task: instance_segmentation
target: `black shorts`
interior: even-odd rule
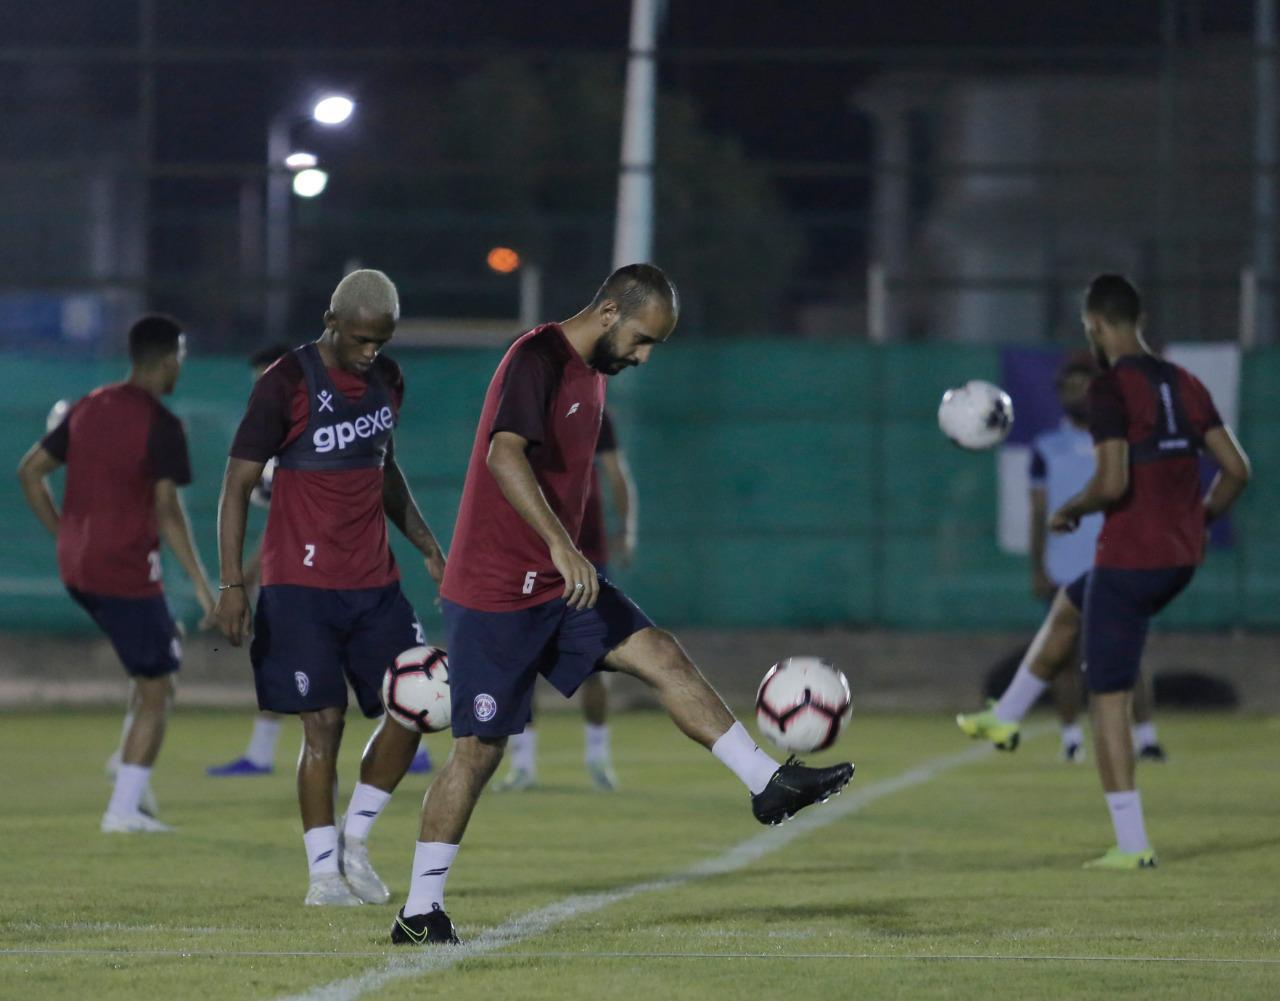
[[[133,677],[158,678],[178,671],[182,654],[181,643],[176,626],[163,595],[140,598],[132,598],[98,595],[67,587],[68,591],[74,600],[81,605],[110,640],[126,671]]]
[[[1194,576],[1195,566],[1171,568],[1136,570],[1095,567],[1085,578],[1083,606],[1083,665],[1089,690],[1097,694],[1131,690],[1137,678],[1150,620],[1184,590]]]
[[[572,610],[562,597],[530,608],[507,612],[490,612],[470,609],[447,600],[442,602],[449,661],[453,736],[497,737],[520,733],[530,721],[532,696],[537,675],[541,674],[566,697],[572,695],[587,677],[599,669],[605,656],[633,634],[654,625],[644,613],[619,590],[601,576],[598,602],[592,609]]]
[[[381,685],[385,671],[402,651],[426,643],[426,636],[412,608],[397,583],[380,588],[338,590],[289,585],[263,586],[258,600],[251,651],[259,708],[287,714],[348,707],[348,680],[363,714],[371,719],[382,714]]]

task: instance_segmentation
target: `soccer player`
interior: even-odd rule
[[[160,402],[175,389],[187,349],[180,323],[168,316],[146,315],[129,329],[130,372],[126,381],[101,387],[71,406],[64,419],[25,455],[18,470],[25,498],[37,517],[56,539],[60,575],[70,594],[109,638],[133,684],[129,722],[109,804],[100,824],[103,833],[158,833],[172,829],[140,810],[163,739],[174,689],[172,676],[180,667],[181,643],[162,588],[161,539],[169,546],[195,587],[196,598],[207,617],[215,605],[177,489],[192,480],[185,435],[180,420]],[[45,478],[64,462],[67,470],[62,509],[58,511]]]
[[[212,777],[240,777],[266,775],[273,773],[275,752],[282,725],[282,715],[269,711],[260,711],[254,720],[249,741],[243,755],[227,763],[208,767],[205,773]],[[287,344],[273,344],[255,351],[249,359],[253,382],[257,382],[271,365],[292,350]],[[269,508],[275,468],[274,456],[265,466],[263,474],[250,496],[250,503],[261,508]],[[260,545],[243,567],[246,595],[254,595],[258,588],[261,558]],[[420,746],[410,767],[409,772],[426,772],[430,770],[430,761],[426,748]]]
[[[1116,838],[1115,846],[1085,866],[1108,869],[1154,868],[1157,859],[1147,838],[1140,797],[1136,788],[1130,705],[1150,620],[1187,587],[1204,555],[1207,524],[1225,514],[1248,483],[1251,467],[1231,432],[1222,422],[1207,389],[1189,372],[1152,354],[1142,337],[1142,310],[1138,291],[1121,275],[1101,275],[1093,280],[1084,297],[1083,320],[1086,337],[1104,371],[1089,386],[1089,428],[1095,444],[1096,469],[1084,489],[1058,507],[1050,520],[1051,531],[1076,531],[1085,516],[1105,512],[1092,569],[1082,581],[1058,592],[1049,616],[1027,655],[1034,669],[1018,674],[994,711],[957,719],[969,734],[1016,746],[1017,723],[1006,723],[1001,707],[1012,702],[1012,716],[1026,709],[1044,689],[1045,667],[1066,660],[1082,608],[1085,676],[1091,698],[1095,755]],[[1207,450],[1221,469],[1204,498],[1200,498],[1198,453]]]
[[[656,628],[640,609],[599,573],[577,546],[604,404],[606,378],[646,362],[654,348],[670,339],[678,317],[677,291],[660,269],[637,263],[613,272],[586,307],[565,322],[540,325],[521,336],[506,353],[488,387],[471,455],[441,595],[450,662],[453,750],[425,797],[408,898],[391,929],[393,943],[458,942],[444,907],[444,884],[475,804],[502,758],[507,738],[527,725],[534,682],[540,673],[567,697],[598,669],[624,671],[651,685],[681,731],[707,748],[747,786],[759,822],[778,824],[805,807],[841,791],[853,774],[851,763],[816,769],[789,762],[781,767],[758,747],[670,634]]]
[[[1041,433],[1033,440],[1030,474],[1030,545],[1033,593],[1050,607],[1057,592],[1081,580],[1091,567],[1104,516],[1099,511],[1085,517],[1074,534],[1048,533],[1049,515],[1084,487],[1094,472],[1093,442],[1088,430],[1088,390],[1098,368],[1091,354],[1083,353],[1067,359],[1055,375],[1055,388],[1064,416],[1059,428]],[[1078,721],[1081,698],[1081,677],[1075,669],[1078,663],[1078,643],[1065,663],[1058,668],[1052,684],[1055,705],[1061,721],[1061,760],[1076,763],[1084,760],[1083,733]],[[1166,755],[1158,740],[1153,718],[1151,688],[1146,675],[1140,674],[1133,699],[1135,745],[1140,760],[1165,761]],[[1068,593],[1068,598],[1082,594],[1083,585]],[[1078,614],[1080,605],[1072,604]]]
[[[602,415],[595,462],[591,471],[591,484],[578,541],[578,548],[604,578],[609,578],[609,557],[611,546],[619,565],[628,566],[634,556],[637,518],[636,490],[625,456],[620,448],[610,415],[606,409]],[[584,721],[584,762],[594,786],[601,791],[609,792],[617,790],[617,777],[612,765],[608,723],[608,694],[605,675],[598,672],[588,676],[580,687]],[[494,787],[495,791],[522,791],[536,784],[536,730],[531,719],[524,731],[509,738],[509,747],[512,764],[508,775]],[[620,531],[612,541],[608,539],[603,502],[602,479],[607,481]]]
[[[392,435],[405,391],[399,367],[380,353],[393,335],[399,315],[398,291],[383,272],[361,269],[346,276],[334,291],[321,337],[283,356],[257,382],[230,450],[219,510],[221,581],[216,615],[219,627],[238,646],[251,624],[242,557],[248,501],[270,459],[277,462],[262,549],[261,582],[251,653],[260,710],[301,715],[304,737],[298,768],[298,792],[310,878],[307,905],[351,905],[387,902],[390,894],[367,860],[368,831],[410,765],[421,736],[385,718],[366,747],[340,840],[334,817],[333,789],[350,683],[366,717],[382,715],[380,685],[385,669],[403,649],[426,642],[423,631],[399,584],[399,572],[388,542],[388,518],[422,554],[429,574],[439,583],[444,573],[444,555],[418,509],[395,458]]]

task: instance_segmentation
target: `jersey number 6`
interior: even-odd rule
[[[522,591],[523,594],[527,595],[532,593],[535,585],[537,571],[528,571],[525,576]]]

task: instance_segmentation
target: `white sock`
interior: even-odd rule
[[[313,828],[304,832],[304,842],[307,855],[309,873],[312,879],[322,875],[339,874],[338,832],[336,826],[330,825],[325,827]]]
[[[367,840],[371,827],[391,797],[391,793],[364,783],[358,783],[355,787],[347,810],[344,831],[345,837],[349,839]]]
[[[137,813],[142,795],[148,784],[151,771],[150,767],[138,765],[121,764],[117,770],[113,791],[106,812],[119,816],[130,816]]]
[[[1084,737],[1081,725],[1077,723],[1063,725],[1061,731],[1061,742],[1063,749],[1073,745],[1083,745]]]
[[[777,762],[759,748],[741,722],[735,722],[732,727],[716,740],[711,749],[713,755],[728,767],[748,788],[753,796],[764,789],[779,766]]]
[[[586,763],[608,762],[610,758],[610,731],[607,724],[589,724],[584,724],[584,759]]]
[[[273,765],[277,741],[281,731],[282,721],[258,716],[254,722],[251,737],[244,757],[258,767],[269,767]]]
[[[1133,853],[1146,851],[1150,848],[1145,829],[1140,793],[1136,790],[1123,792],[1107,793],[1105,797],[1112,821],[1118,847],[1122,852]]]
[[[532,775],[536,773],[536,751],[537,737],[536,730],[531,726],[527,726],[522,732],[509,738],[508,745],[512,768],[525,771]]]
[[[1047,683],[1032,673],[1028,661],[1024,660],[1020,665],[1013,679],[994,708],[995,717],[1002,723],[1019,723],[1047,688]]]
[[[416,845],[410,887],[403,911],[405,917],[428,913],[435,904],[444,910],[444,889],[449,869],[459,849],[457,844],[418,841]]]
[[[1158,743],[1156,725],[1150,721],[1145,723],[1138,723],[1133,726],[1133,740],[1135,749],[1138,750]]]

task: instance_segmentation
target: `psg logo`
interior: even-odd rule
[[[475,697],[473,703],[473,710],[476,721],[485,722],[492,720],[496,714],[497,708],[495,699],[490,694],[482,693]]]
[[[304,673],[299,671],[294,673],[295,684],[300,694],[305,697],[309,690],[309,677]]]

